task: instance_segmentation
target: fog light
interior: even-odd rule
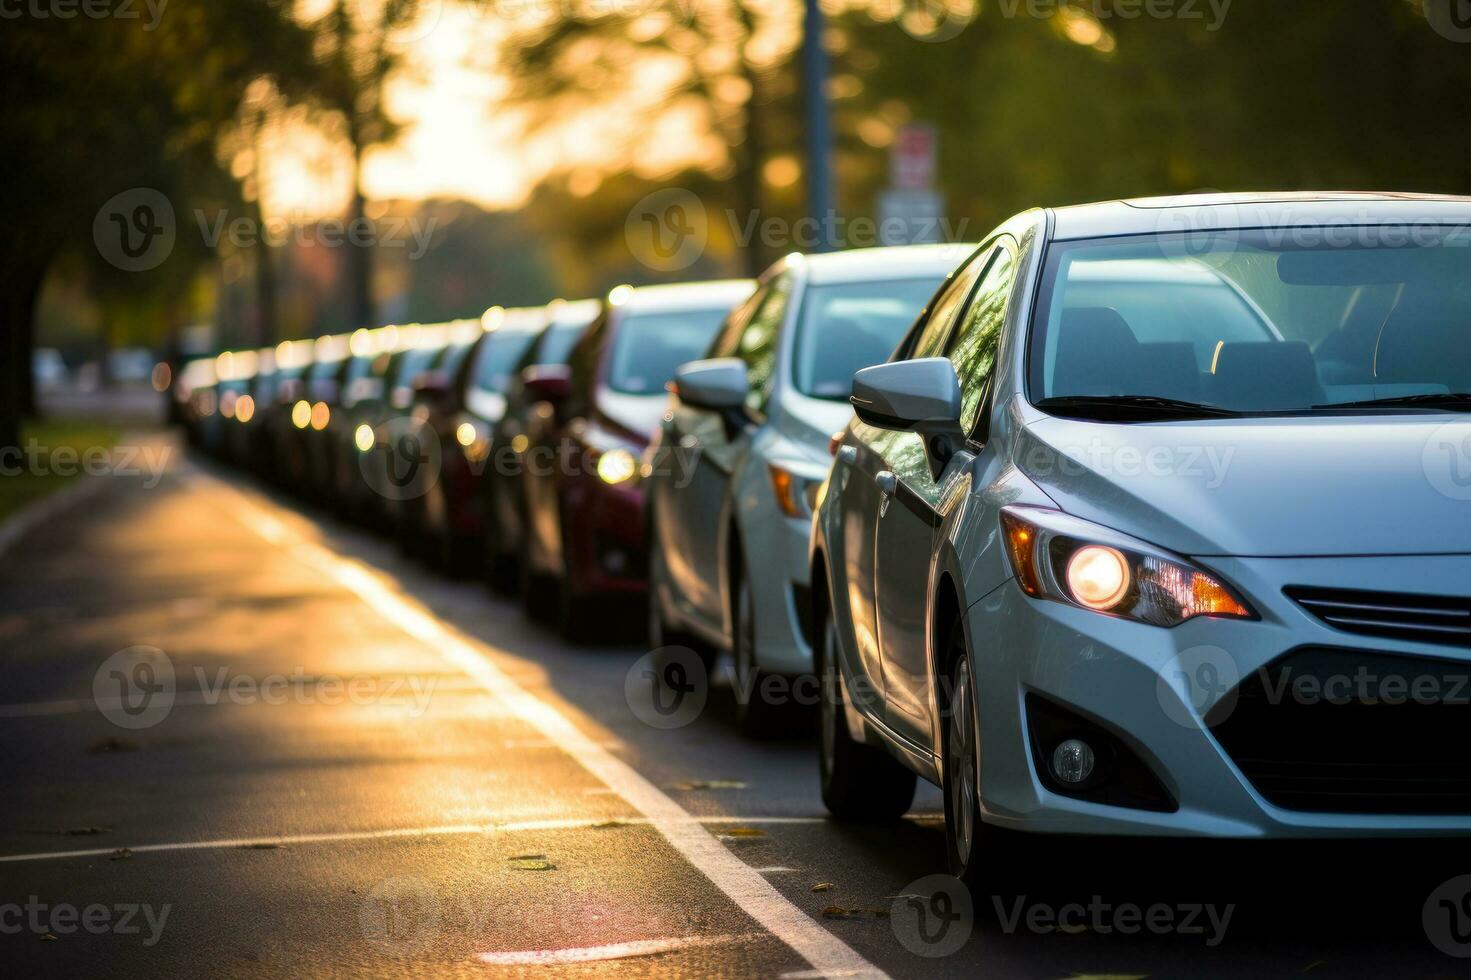
[[[1063,783],[1074,785],[1085,782],[1093,773],[1095,762],[1094,750],[1085,742],[1079,739],[1068,739],[1057,746],[1051,757],[1051,767],[1054,776]]]

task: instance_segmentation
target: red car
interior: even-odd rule
[[[679,365],[703,355],[729,310],[749,296],[755,284],[747,279],[635,288],[622,285],[609,294],[600,313],[573,350],[568,367],[542,370],[535,382],[546,409],[533,414],[528,427],[528,445],[521,464],[525,498],[523,601],[530,616],[557,620],[569,638],[581,639],[597,624],[588,607],[601,598],[642,597],[646,591],[646,551],[643,492],[639,487],[641,458],[666,408],[666,385]]]

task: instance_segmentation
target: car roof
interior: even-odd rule
[[[655,312],[663,310],[733,306],[751,294],[755,288],[755,281],[748,279],[727,279],[632,287],[620,286],[610,292],[608,302],[630,312]]]
[[[1290,228],[1325,225],[1421,225],[1471,223],[1471,197],[1412,193],[1336,191],[1306,192],[1210,193],[1118,200],[1055,208],[1051,211],[1054,221],[1053,240],[1068,240],[1141,234],[1279,227]]]
[[[866,248],[824,253],[798,254],[788,258],[787,263],[801,263],[809,283],[818,285],[859,281],[945,276],[975,251],[978,245],[974,243],[950,243]]]

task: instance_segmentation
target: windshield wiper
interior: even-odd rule
[[[1315,409],[1325,410],[1349,408],[1369,408],[1420,407],[1432,409],[1437,408],[1456,411],[1471,411],[1471,392],[1450,392],[1448,393],[1432,393],[1316,405]]]
[[[1053,414],[1071,417],[1095,419],[1158,420],[1239,417],[1241,413],[1218,406],[1158,396],[1138,395],[1121,395],[1117,396],[1063,396],[1044,399],[1036,403],[1036,407]]]

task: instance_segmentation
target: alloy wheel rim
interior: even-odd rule
[[[953,824],[958,855],[963,865],[969,865],[974,830],[973,823],[976,808],[974,722],[974,711],[970,688],[968,659],[962,659],[956,672],[956,689],[951,701],[949,750],[948,757],[951,811],[949,817]]]

